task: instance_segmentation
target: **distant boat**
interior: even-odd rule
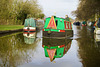
[[[54,16],[50,17],[46,18],[46,19],[43,31],[43,37],[72,37],[73,35],[72,25],[70,21],[66,21],[65,19]]]
[[[77,26],[80,26],[82,24],[79,22],[74,22],[73,24]]]
[[[95,39],[96,42],[100,42],[100,35],[95,35],[97,34],[94,35]]]
[[[87,26],[86,22],[84,20],[82,23],[82,26]]]
[[[100,36],[100,28],[96,27],[95,28],[94,33],[97,34],[99,34]]]
[[[55,39],[47,38],[43,38],[43,43],[42,47],[44,48],[45,56],[45,57],[49,57],[51,62],[56,58],[60,58],[64,56],[69,49],[71,45],[71,39],[67,40],[69,39],[64,40],[66,39]]]
[[[96,34],[99,34],[100,36],[100,17],[97,23],[96,21],[94,25],[95,27],[94,33]]]

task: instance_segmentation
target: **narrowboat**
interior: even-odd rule
[[[99,34],[100,36],[100,17],[98,21],[98,22],[95,23],[95,28],[94,32],[95,34]]]
[[[100,35],[95,34],[94,37],[96,42],[100,42]]]
[[[25,36],[30,35],[31,36],[35,35],[32,33],[36,32],[36,23],[34,19],[32,18],[28,18],[30,19],[25,19],[24,28],[23,27],[24,35]]]
[[[100,46],[100,35],[95,34],[94,37],[96,45],[96,46]]]
[[[77,26],[80,26],[80,22],[74,22],[73,24]]]
[[[86,26],[86,22],[84,20],[82,23],[82,26]]]
[[[66,39],[61,39],[47,38],[43,38],[42,47],[44,48],[45,56],[46,57],[50,58],[51,63],[55,58],[60,58],[64,56],[67,52],[69,49],[71,45],[71,39],[67,40],[69,39],[64,40]]]
[[[46,18],[45,23],[43,30],[43,37],[72,37],[73,36],[73,32],[72,25],[70,21],[66,21],[65,19],[54,16]]]
[[[100,35],[100,28],[96,27],[95,28],[94,33],[98,35]]]

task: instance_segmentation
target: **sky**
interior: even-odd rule
[[[65,15],[67,15],[72,18],[74,19],[76,18],[72,16],[71,12],[77,9],[78,4],[78,0],[38,0],[39,5],[42,7],[43,11],[43,12],[46,16],[47,17],[52,17],[50,16],[55,15],[58,17],[62,17],[65,18]],[[55,13],[56,13],[57,14],[55,14]]]

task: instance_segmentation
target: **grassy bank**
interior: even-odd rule
[[[13,30],[21,29],[25,26],[21,25],[0,25],[0,31]]]

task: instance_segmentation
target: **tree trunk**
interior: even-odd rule
[[[24,14],[23,22],[22,25],[24,25],[25,21],[26,17],[27,19],[27,14]]]

